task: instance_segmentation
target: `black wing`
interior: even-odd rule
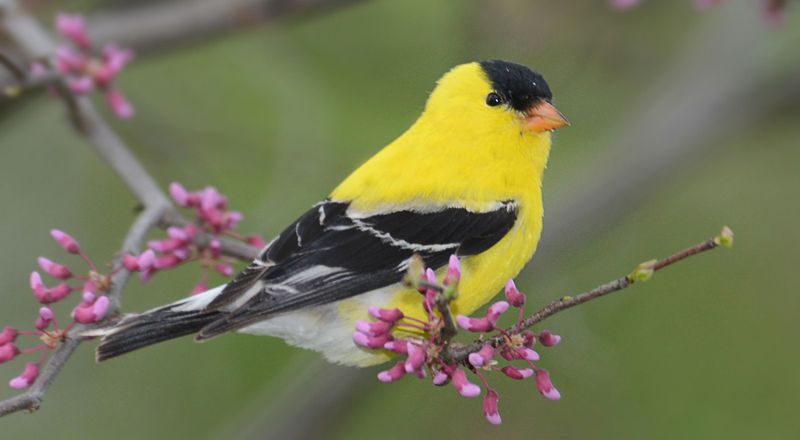
[[[420,254],[428,267],[437,268],[445,265],[450,255],[468,256],[482,252],[501,240],[515,224],[518,206],[512,201],[499,202],[496,209],[486,212],[473,212],[463,208],[447,207],[427,212],[409,210],[366,216],[347,214],[348,203],[324,201],[310,210],[284,231],[209,305],[209,309],[234,308],[229,313],[203,328],[197,338],[204,339],[246,326],[272,314],[336,301],[399,282],[406,270],[409,259],[413,254]]]

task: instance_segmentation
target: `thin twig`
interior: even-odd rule
[[[635,274],[629,274],[615,280],[574,296],[566,296],[552,302],[519,323],[506,330],[506,334],[515,334],[532,327],[538,323],[562,311],[629,287],[637,281]],[[657,271],[697,254],[714,249],[720,245],[719,237],[707,240],[662,259],[640,265],[637,269],[653,272]],[[504,336],[497,336],[486,340],[476,341],[468,345],[452,343],[447,353],[449,358],[456,362],[466,362],[469,354],[478,351],[487,343],[491,344],[497,348],[506,342]],[[723,230],[723,235],[730,231],[727,228]]]
[[[109,315],[119,310],[124,287],[130,274],[122,265],[122,256],[128,253],[137,253],[152,227],[186,224],[157,183],[130,151],[123,141],[107,123],[86,96],[74,96],[64,85],[63,77],[53,82],[65,103],[77,130],[100,157],[104,159],[136,197],[144,209],[132,226],[126,237],[121,251],[114,260],[113,267],[116,272],[112,279],[112,286],[108,296],[110,300]],[[48,388],[64,367],[72,354],[84,339],[73,337],[90,326],[76,325],[48,360],[36,382],[24,393],[0,402],[0,416],[23,410],[34,410],[39,407]],[[31,56],[38,56],[42,53],[54,53],[56,44],[43,28],[20,9],[14,0],[0,0],[0,22],[14,42]],[[260,249],[226,239],[221,239],[223,253],[246,260],[252,259]],[[205,245],[210,239],[207,234],[198,234],[196,244]]]
[[[75,336],[81,332],[94,326],[76,325],[69,333],[59,347],[55,350],[41,370],[40,375],[32,386],[24,392],[18,395],[0,402],[0,417],[15,412],[26,410],[32,411],[38,409],[49,387],[64,367],[71,356],[85,338]],[[115,273],[112,279],[112,285],[108,295],[110,302],[108,314],[112,315],[119,309],[124,288],[131,273],[123,267],[121,256],[127,253],[138,252],[145,240],[150,230],[157,225],[163,214],[164,206],[157,206],[143,210],[133,223],[126,236],[119,255],[114,261],[112,266]]]

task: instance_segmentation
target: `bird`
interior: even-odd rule
[[[102,337],[95,353],[100,362],[152,344],[194,333],[196,341],[206,341],[231,331],[282,338],[291,345],[320,352],[329,362],[364,367],[388,361],[390,354],[361,348],[351,340],[356,321],[366,319],[369,306],[398,307],[410,316],[424,317],[419,293],[401,282],[412,258],[421,257],[425,265],[443,274],[452,255],[459,257],[462,271],[458,297],[451,305],[454,313],[469,314],[488,302],[505,283],[520,272],[535,253],[543,225],[542,179],[549,157],[553,131],[570,123],[554,105],[551,89],[541,74],[521,64],[496,59],[457,65],[441,77],[427,99],[423,112],[411,127],[352,172],[327,197],[312,207],[266,245],[252,262],[229,283],[144,313],[127,315],[115,323],[89,334]]]

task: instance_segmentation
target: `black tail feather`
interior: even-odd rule
[[[106,335],[102,337],[100,344],[96,350],[96,358],[98,362],[102,361],[163,341],[198,332],[203,327],[219,317],[220,312],[214,311],[193,311],[177,312],[166,309],[128,318],[122,321]]]

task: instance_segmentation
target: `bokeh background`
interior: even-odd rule
[[[648,2],[630,11],[615,11],[602,1],[339,1],[327,7],[264,15],[229,29],[212,29],[196,38],[143,44],[137,59],[118,81],[138,110],[134,120],[112,123],[163,186],[177,180],[192,188],[215,184],[247,215],[240,229],[272,235],[322,197],[352,169],[401,132],[417,117],[436,79],[456,63],[502,57],[543,71],[572,127],[558,131],[545,183],[545,226],[542,250],[517,281],[535,306],[621,276],[637,264],[715,235],[725,223],[737,233],[734,250],[714,251],[658,273],[652,281],[551,318],[545,325],[565,337],[561,345],[541,352],[563,399],[553,403],[540,397],[532,383],[493,378],[501,394],[502,427],[490,426],[483,418],[480,399],[463,399],[449,387],[439,389],[412,379],[385,386],[373,379],[377,369],[358,371],[325,365],[315,354],[287,347],[282,341],[234,334],[200,346],[185,338],[102,364],[94,364],[91,343],[85,344],[55,382],[37,414],[17,414],[0,419],[0,437],[6,439],[270,438],[525,438],[548,439],[799,438],[798,321],[800,298],[797,277],[800,206],[800,7],[790,0],[784,24],[775,28],[762,20],[756,2],[731,0],[701,13],[686,2]],[[0,104],[0,324],[29,326],[37,309],[26,283],[38,255],[63,258],[46,232],[55,226],[74,234],[94,256],[112,255],[127,229],[136,202],[116,177],[71,130],[59,102],[42,93]],[[198,277],[197,267],[161,274],[149,284],[132,282],[123,300],[126,311],[142,310],[184,296]],[[48,25],[59,8],[86,12],[90,24],[105,17],[138,28],[124,18],[160,2],[125,1],[37,1],[27,4]],[[19,360],[0,366],[3,381],[16,375],[22,364]],[[1,388],[0,399],[13,395],[11,388]]]

